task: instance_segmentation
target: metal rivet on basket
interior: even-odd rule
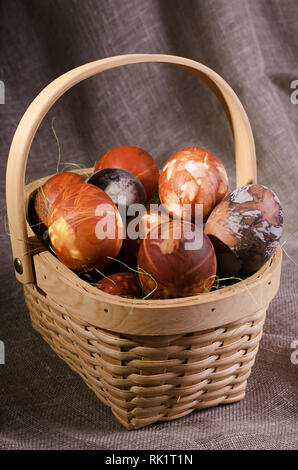
[[[23,272],[23,266],[21,260],[19,258],[15,258],[14,260],[14,264],[15,270],[18,272],[16,273],[22,274]]]

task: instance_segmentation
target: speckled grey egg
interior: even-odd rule
[[[211,213],[205,225],[204,231],[210,238],[216,251],[219,271],[229,275],[245,272],[249,273],[257,271],[273,254],[276,249],[282,233],[283,221],[282,207],[278,198],[272,190],[262,185],[253,184],[240,187],[224,197]]]
[[[106,168],[93,173],[86,181],[87,183],[95,185],[104,191],[113,201],[119,208],[126,208],[134,204],[140,204],[145,205],[147,196],[143,185],[134,175],[125,170],[114,168]]]

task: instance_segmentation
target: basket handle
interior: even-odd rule
[[[205,66],[193,60],[171,55],[151,54],[129,54],[98,60],[78,67],[64,74],[52,82],[38,95],[25,112],[16,130],[10,149],[7,167],[6,184],[7,211],[15,270],[17,279],[24,284],[34,282],[34,277],[30,252],[25,213],[25,201],[24,188],[26,165],[32,141],[43,118],[57,100],[68,90],[81,81],[104,71],[124,65],[148,62],[156,62],[170,64],[186,70],[192,73],[202,80],[216,95],[222,104],[226,112],[233,132],[236,161],[236,178],[238,186],[256,182],[256,159],[254,142],[250,124],[244,109],[236,94],[226,82],[217,73]]]

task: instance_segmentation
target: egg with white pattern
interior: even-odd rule
[[[257,271],[273,254],[277,247],[282,234],[283,222],[283,214],[281,204],[277,196],[272,190],[265,186],[257,184],[252,184],[237,188],[225,197],[214,209],[207,220],[204,231],[210,238],[216,251],[219,272],[229,275],[236,274],[240,271],[249,273]]]
[[[113,263],[113,259],[118,256],[122,245],[123,235],[123,223],[118,210],[110,197],[98,187],[87,183],[69,185],[57,196],[49,215],[49,227],[48,231],[51,244],[54,251],[59,260],[69,268],[78,272],[96,269],[102,271]]]
[[[159,194],[161,202],[167,210],[173,217],[180,218],[185,214],[183,211],[187,204],[190,211],[189,217],[193,220],[198,210],[202,209],[197,205],[202,205],[203,220],[206,221],[208,216],[212,210],[222,199],[228,193],[228,177],[225,169],[222,163],[217,157],[207,150],[197,147],[189,147],[179,151],[170,157],[162,169],[159,180]]]

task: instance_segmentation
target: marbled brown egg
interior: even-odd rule
[[[210,238],[216,250],[219,271],[231,275],[241,271],[250,273],[259,269],[273,254],[281,237],[283,224],[283,216],[280,201],[272,190],[262,185],[253,184],[239,187],[225,197],[213,210],[206,223],[204,231]]]
[[[159,183],[159,194],[161,202],[172,216],[178,218],[183,217],[183,205],[187,204],[191,206],[191,217],[195,217],[197,204],[203,204],[203,217],[205,221],[214,207],[226,194],[228,190],[228,179],[226,171],[222,163],[217,157],[207,150],[197,147],[191,147],[179,151],[170,157],[164,166],[160,174]]]
[[[119,258],[131,267],[137,266],[137,257],[139,248],[143,239],[147,237],[148,234],[154,226],[169,221],[169,216],[167,213],[159,211],[156,207],[158,205],[152,204],[152,207],[148,206],[146,211],[145,209],[143,213],[136,217],[131,217],[126,220],[126,237],[123,241],[122,247]]]
[[[62,172],[56,174],[51,177],[39,188],[35,197],[35,209],[40,219],[44,224],[48,228],[49,224],[48,218],[54,203],[59,194],[68,186],[72,186],[73,184],[84,183],[83,177],[75,173],[71,172]]]
[[[216,258],[213,246],[207,236],[198,233],[201,228],[195,226],[189,222],[183,221],[173,220],[169,223],[154,226],[142,243],[139,249],[138,256],[138,266],[139,278],[145,293],[148,294],[152,293],[150,298],[173,298],[190,296],[210,290],[214,282],[216,273]],[[191,233],[196,234],[191,237]]]
[[[101,290],[105,292],[113,295],[117,295],[129,298],[134,298],[142,296],[142,289],[140,283],[136,274],[132,272],[119,272],[110,275],[100,280],[96,283],[96,287]]]
[[[101,271],[112,264],[112,259],[117,257],[121,249],[123,236],[123,223],[117,208],[109,196],[99,188],[87,183],[68,186],[56,198],[49,216],[49,235],[52,246],[58,258],[69,268],[81,272],[90,269],[95,268]]]

